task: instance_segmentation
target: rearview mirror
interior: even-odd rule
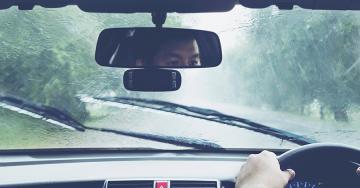
[[[181,85],[181,73],[175,70],[157,69],[134,69],[132,70],[127,70],[124,74],[123,80],[124,86],[127,90],[136,91],[147,91],[151,92],[160,91],[175,91],[179,89]]]
[[[193,68],[214,67],[219,65],[222,60],[222,55],[221,46],[219,38],[215,33],[206,31],[185,29],[161,28],[115,28],[102,31],[99,37],[97,45],[95,58],[97,63],[102,66],[110,67],[133,68]]]

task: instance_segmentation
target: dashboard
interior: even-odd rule
[[[183,152],[112,152],[108,153],[89,153],[81,154],[77,153],[69,154],[34,154],[28,155],[18,154],[0,155],[0,187],[37,188],[70,188],[74,187],[79,188],[176,188],[234,188],[235,185],[234,180],[239,170],[246,160],[250,153],[237,152],[221,153]],[[326,185],[313,179],[305,179],[300,176],[299,179],[296,179],[288,184],[287,188],[324,188]],[[283,152],[278,150],[277,155]]]

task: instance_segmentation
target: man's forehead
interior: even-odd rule
[[[198,51],[198,47],[197,43],[195,39],[191,40],[183,41],[179,41],[170,43],[167,44],[162,47],[162,50],[171,51],[175,51],[179,50],[182,51],[186,50],[193,51]]]

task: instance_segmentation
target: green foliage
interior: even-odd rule
[[[318,101],[321,106],[321,116],[325,110],[332,112],[335,120],[348,121],[347,112],[352,105],[360,105],[360,69],[358,64],[360,60],[359,51],[360,24],[358,20],[359,16],[353,13],[335,12],[322,12],[310,13],[305,11],[299,12],[285,12],[277,13],[270,9],[265,10],[258,12],[254,15],[254,22],[247,37],[247,45],[244,49],[233,61],[241,61],[241,71],[242,79],[250,78],[244,88],[251,94],[249,102],[252,105],[261,105],[265,104],[272,109],[287,111],[303,114],[306,106]]]

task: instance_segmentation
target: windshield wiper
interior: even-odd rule
[[[23,114],[39,119],[46,121],[50,123],[58,125],[71,130],[84,131],[85,131],[85,129],[83,125],[74,119],[67,113],[52,107],[37,104],[30,102],[17,98],[9,96],[0,96],[0,107],[4,108]]]
[[[177,137],[161,135],[157,135],[145,133],[141,133],[128,131],[111,129],[105,128],[92,127],[86,126],[77,121],[73,118],[67,113],[53,107],[36,104],[16,98],[7,96],[0,96],[0,107],[6,108],[13,111],[27,115],[50,122],[50,123],[64,127],[73,130],[82,131],[90,130],[109,133],[112,133],[125,136],[133,137],[141,139],[155,141],[174,145],[194,148],[196,149],[207,150],[207,149],[214,150],[221,149],[223,148],[219,145],[203,139],[197,139],[182,137]]]
[[[293,133],[271,127],[258,123],[252,121],[247,119],[224,114],[220,112],[214,110],[196,107],[189,106],[168,102],[157,100],[140,99],[136,98],[116,97],[94,97],[94,99],[103,101],[114,102],[129,105],[146,108],[162,111],[173,113],[181,115],[193,117],[206,120],[220,123],[226,125],[233,126],[269,135],[301,145],[307,145],[305,144],[315,143],[316,141]]]

